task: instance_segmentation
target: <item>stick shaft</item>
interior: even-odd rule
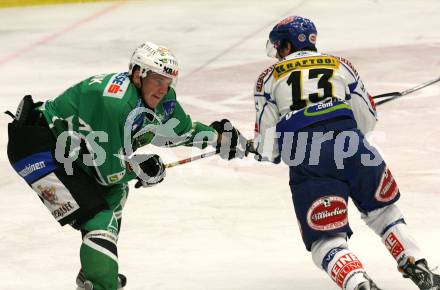
[[[421,89],[435,83],[440,81],[440,77],[437,78],[429,81],[428,81],[417,86],[406,90],[401,92],[401,96],[408,94]]]
[[[213,152],[209,152],[198,155],[174,162],[166,164],[165,163],[165,168],[169,168],[188,163],[201,159],[213,156],[218,154],[221,152],[215,151],[211,151]],[[257,151],[254,149],[253,144],[253,140],[249,139],[250,140],[247,140],[246,150],[248,153],[252,153],[257,154]],[[246,155],[247,157],[247,152]]]
[[[399,92],[394,92],[377,95],[372,98],[375,99],[387,97],[400,97],[408,94],[421,89],[438,82],[440,81],[440,77],[438,77],[436,78],[418,85],[412,88]]]
[[[205,153],[195,156],[184,159],[174,162],[166,164],[165,163],[165,168],[169,168],[184,164],[201,159],[216,155],[219,152],[215,151],[211,151],[213,152],[209,152]]]

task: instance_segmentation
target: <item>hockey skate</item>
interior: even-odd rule
[[[93,284],[89,281],[85,279],[84,273],[80,270],[77,276],[76,281],[77,286],[77,290],[93,290]],[[118,274],[118,290],[123,290],[127,283],[127,279],[125,275],[122,274]]]
[[[402,273],[404,278],[409,278],[422,290],[440,290],[440,275],[433,273],[428,267],[427,261],[425,259],[421,259],[417,261],[415,261],[414,257],[409,257],[406,263],[401,267],[399,267],[399,271]]]
[[[358,285],[355,289],[356,290],[381,290],[374,282],[366,273],[364,273],[364,277],[368,280]]]

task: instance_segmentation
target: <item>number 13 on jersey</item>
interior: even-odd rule
[[[305,107],[311,103],[317,103],[327,99],[335,98],[335,87],[333,79],[337,70],[339,67],[339,61],[333,57],[327,56],[322,56],[318,57],[310,57],[302,59],[290,60],[277,64],[275,68],[276,72],[275,77],[280,86],[286,86],[291,92],[291,104],[290,109],[293,111],[299,110]],[[339,98],[345,98],[345,90],[340,97]]]
[[[315,69],[293,71],[290,75],[287,80],[287,84],[292,87],[292,102],[293,102],[291,107],[292,111],[298,110],[303,108],[307,106],[308,102],[316,103],[325,100],[325,99],[334,97],[333,92],[333,86],[331,80],[334,73],[334,69],[319,68]],[[312,84],[316,83],[316,89],[311,88],[306,90],[303,89],[304,83],[303,85],[302,80],[303,74],[307,74],[308,71],[308,80],[316,80],[316,82],[312,82]],[[304,96],[304,91],[311,91],[317,91]],[[319,89],[322,89],[323,93],[319,92]],[[310,86],[310,81],[306,83]]]

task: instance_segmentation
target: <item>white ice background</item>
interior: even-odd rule
[[[440,0],[361,0],[257,1],[229,0],[153,1],[130,1],[0,9],[0,111],[14,110],[23,95],[32,94],[37,101],[55,97],[68,87],[91,75],[127,70],[128,58],[136,46],[146,39],[172,48],[180,62],[181,72],[177,90],[179,100],[193,119],[207,123],[225,117],[231,119],[247,138],[251,138],[254,121],[252,86],[258,75],[272,61],[265,56],[265,43],[271,27],[284,16],[299,15],[313,19],[318,29],[318,48],[322,51],[346,57],[352,61],[372,94],[404,90],[440,75]],[[303,246],[293,210],[288,182],[288,168],[284,165],[259,164],[251,159],[228,162],[213,157],[167,170],[166,180],[158,186],[147,189],[131,189],[124,213],[119,245],[120,271],[128,276],[128,290],[278,290],[337,289],[324,272],[317,270]],[[439,237],[440,221],[440,85],[437,84],[379,107],[380,118],[374,138],[399,184],[402,195],[399,204],[410,228],[432,266],[440,265]],[[2,114],[0,121],[0,289],[74,289],[74,279],[79,268],[80,234],[68,227],[61,228],[52,218],[33,192],[12,169],[6,155],[8,117]],[[361,260],[372,278],[385,290],[417,289],[408,279],[401,278],[394,261],[380,241],[362,222],[354,205],[349,204],[350,224],[355,233],[350,241],[351,248]],[[167,163],[200,152],[187,149],[166,150],[149,147],[148,151],[161,153]]]

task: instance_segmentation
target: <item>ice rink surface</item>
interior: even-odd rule
[[[132,50],[145,39],[162,44],[173,50],[180,62],[181,73],[177,90],[179,100],[193,119],[207,123],[225,117],[231,119],[247,138],[251,138],[254,121],[253,84],[260,72],[274,61],[265,56],[265,43],[271,27],[284,16],[299,15],[312,18],[318,29],[318,48],[322,51],[346,57],[352,61],[372,94],[400,91],[436,77],[440,74],[440,0],[405,1],[401,0],[218,1],[214,0],[170,1],[131,1],[5,9],[0,10],[0,111],[14,111],[23,94],[32,94],[37,101],[52,98],[74,83],[94,74],[126,71]],[[165,182],[150,189],[132,189],[125,210],[119,244],[120,271],[128,276],[128,290],[286,290],[337,289],[323,271],[317,270],[303,246],[294,214],[288,184],[288,168],[284,165],[259,164],[251,158],[227,163],[213,157],[168,170]],[[409,226],[432,266],[440,265],[439,239],[440,235],[440,85],[436,84],[416,93],[379,107],[380,121],[372,141],[380,148],[400,187],[402,197],[399,203]],[[74,279],[79,268],[80,234],[67,227],[60,228],[36,196],[12,170],[6,155],[8,117],[4,114],[0,119],[1,138],[0,173],[0,290],[74,289]],[[355,207],[349,204],[350,223],[355,233],[350,241],[351,247],[374,280],[385,290],[418,289],[397,273],[395,262],[377,237],[363,224]],[[148,152],[160,152],[167,163],[200,152],[186,149],[166,150],[149,147]]]

